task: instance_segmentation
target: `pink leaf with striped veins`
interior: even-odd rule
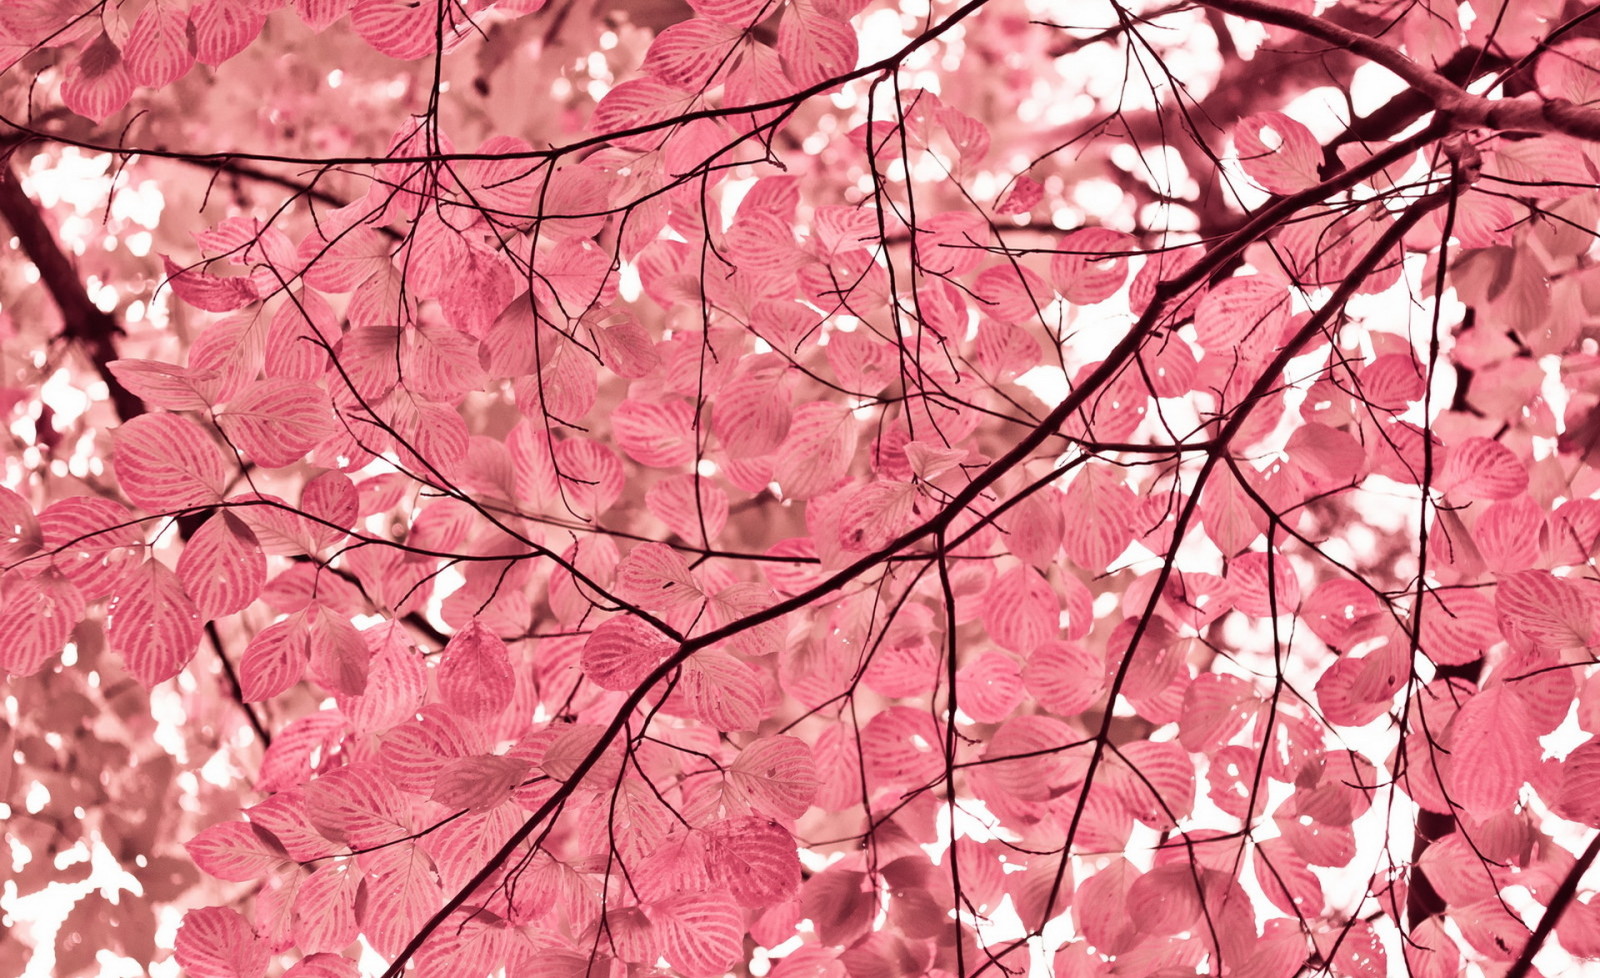
[[[469,718],[486,719],[497,715],[511,702],[514,680],[509,652],[504,642],[479,620],[475,619],[449,640],[438,668],[437,677],[441,697],[448,707]]]
[[[221,451],[208,433],[187,418],[170,414],[146,414],[128,421],[117,430],[112,457],[123,492],[134,503],[152,512],[167,512],[178,508],[209,505],[221,500],[228,476],[228,466]]]
[[[712,81],[714,75],[726,70],[733,62],[734,46],[744,37],[741,29],[707,18],[694,18],[670,26],[657,35],[646,54],[641,70],[653,75],[670,85],[687,90],[700,90]]]
[[[1448,451],[1433,486],[1455,499],[1468,500],[1484,499],[1497,500],[1512,498],[1528,489],[1529,475],[1527,469],[1508,448],[1490,439],[1474,436],[1463,440]]]
[[[809,4],[791,4],[779,25],[776,47],[786,76],[797,86],[810,87],[855,69],[858,55],[858,43],[854,29],[848,24],[816,12]]]
[[[1318,171],[1322,161],[1322,148],[1312,133],[1302,124],[1280,112],[1262,112],[1250,116],[1239,123],[1234,132],[1234,140],[1243,170],[1258,184],[1270,192],[1278,194],[1292,194],[1315,185],[1319,181]]]
[[[159,88],[170,84],[189,72],[195,60],[188,41],[189,20],[186,11],[170,2],[156,2],[145,8],[134,23],[123,51],[130,74],[138,85]]]
[[[42,574],[26,576],[14,573],[0,579],[0,635],[8,636],[0,645],[0,672],[16,676],[28,676],[39,672],[63,649],[86,610],[85,598],[78,589],[53,569]]]
[[[224,907],[209,907],[187,911],[179,928],[174,946],[176,960],[192,978],[261,978],[266,974],[270,951],[238,912]]]
[[[1009,650],[1022,653],[1028,652],[1057,632],[1060,607],[1059,600],[1047,581],[1033,568],[1019,565],[998,578],[985,594],[982,616],[985,627],[996,643]]]
[[[742,911],[727,891],[684,892],[648,905],[645,912],[659,935],[663,956],[679,972],[689,978],[706,978],[721,974],[737,960],[742,952],[742,939],[745,929]]]
[[[305,789],[306,806],[311,822],[321,834],[329,840],[360,848],[379,846],[401,839],[413,831],[411,804],[379,770],[374,763],[359,763],[321,776],[311,781]]]
[[[605,689],[632,690],[665,658],[676,649],[676,645],[647,623],[633,615],[623,615],[605,621],[593,631],[585,642],[582,658],[583,672],[591,681]]]
[[[266,21],[266,10],[253,5],[247,5],[241,0],[203,0],[190,10],[191,35],[196,60],[207,65],[219,65],[237,55],[259,35]]]
[[[779,735],[756,740],[746,746],[728,769],[726,777],[729,786],[754,814],[777,818],[796,819],[806,812],[819,786],[817,771],[811,748],[795,737]]]
[[[684,557],[672,548],[660,543],[644,543],[634,548],[617,567],[616,575],[617,587],[623,596],[638,603],[647,609],[668,609],[701,599],[702,595]]]
[[[252,822],[229,821],[210,826],[185,844],[185,849],[201,870],[218,879],[240,882],[260,880],[289,857],[282,847],[264,828]]]
[[[177,675],[198,650],[202,627],[201,617],[174,573],[153,558],[132,575],[112,600],[108,609],[107,637],[111,648],[120,654],[130,672],[148,688]]]
[[[725,887],[740,904],[751,907],[765,907],[792,897],[799,888],[801,872],[795,839],[778,823],[760,817],[735,817],[714,823],[705,829],[706,859],[712,885]]]

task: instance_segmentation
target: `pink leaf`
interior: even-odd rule
[[[411,805],[371,762],[343,768],[315,779],[308,784],[305,790],[307,812],[316,830],[329,840],[361,848],[380,846],[403,838],[412,831]]]
[[[280,467],[293,464],[333,432],[333,417],[327,397],[318,387],[287,379],[269,379],[257,382],[229,400],[218,416],[218,424],[235,446],[263,467]]]
[[[201,617],[176,576],[160,562],[150,559],[125,583],[108,608],[107,638],[110,646],[122,656],[129,671],[145,686],[151,687],[176,675],[197,652],[202,628]]]
[[[1515,803],[1521,787],[1539,756],[1537,733],[1530,723],[1525,706],[1509,687],[1497,686],[1481,691],[1462,705],[1449,727],[1448,740],[1452,761],[1444,779],[1451,801],[1477,817],[1484,818]]]
[[[437,677],[441,698],[450,708],[469,718],[486,719],[497,715],[510,703],[515,683],[509,653],[504,642],[480,621],[475,619],[450,639],[439,665]]]
[[[155,360],[119,359],[107,365],[119,382],[149,405],[173,411],[208,411],[213,402],[216,379],[214,372],[181,367]]]
[[[857,553],[875,551],[885,546],[909,527],[918,495],[916,487],[912,483],[883,480],[843,491],[846,495],[838,528],[838,545],[842,550]]]
[[[943,740],[930,715],[925,711],[902,706],[894,706],[874,716],[861,733],[861,750],[870,783],[903,788],[920,787],[937,779],[944,771]]]
[[[1506,447],[1490,439],[1476,436],[1464,439],[1447,452],[1435,483],[1435,488],[1461,500],[1491,499],[1496,500],[1511,498],[1528,489],[1529,476],[1526,468]]]
[[[1320,881],[1304,860],[1282,838],[1268,840],[1258,845],[1253,852],[1253,866],[1256,878],[1266,896],[1280,911],[1305,919],[1320,916],[1324,906],[1324,898]]]
[[[227,464],[212,438],[194,422],[173,414],[146,414],[124,423],[117,431],[112,457],[123,492],[134,503],[152,512],[165,512],[186,507],[207,505],[220,501],[227,481]]]
[[[236,882],[248,882],[262,879],[289,856],[271,835],[255,823],[242,821],[229,821],[210,826],[185,844],[185,849],[201,870],[216,878]]]
[[[1103,660],[1076,642],[1053,639],[1037,644],[1029,654],[1023,677],[1026,689],[1043,707],[1061,716],[1075,716],[1100,702],[1103,697]]]
[[[284,978],[360,978],[360,972],[356,963],[336,953],[326,952],[307,955],[284,972]]]
[[[617,585],[623,595],[638,602],[647,609],[668,609],[701,599],[701,592],[683,556],[663,544],[645,543],[634,548],[617,567]]]
[[[309,666],[312,678],[328,689],[344,695],[359,695],[364,691],[370,655],[366,644],[347,616],[320,605],[313,605],[307,610]]]
[[[1206,674],[1197,678],[1185,691],[1182,718],[1179,722],[1179,742],[1187,750],[1194,752],[1207,752],[1220,747],[1240,732],[1250,721],[1260,703],[1253,686],[1239,677],[1220,674]]]
[[[585,641],[582,659],[584,674],[594,683],[606,689],[631,690],[638,686],[659,663],[676,649],[675,645],[654,628],[633,615],[622,615],[603,622]]]
[[[1119,748],[1118,763],[1113,766],[1113,782],[1132,815],[1145,824],[1168,832],[1191,812],[1195,795],[1195,767],[1185,750],[1176,742],[1139,740]]]
[[[1282,282],[1264,275],[1250,275],[1226,279],[1208,292],[1200,302],[1195,314],[1195,329],[1200,348],[1212,353],[1220,353],[1238,345],[1248,337],[1269,344],[1276,344],[1282,335],[1290,313],[1289,293]]]
[[[1300,589],[1297,575],[1290,563],[1280,555],[1257,551],[1240,554],[1229,562],[1227,578],[1233,589],[1235,608],[1246,615],[1262,617],[1295,613],[1300,603]]]
[[[819,785],[816,768],[811,749],[802,741],[791,736],[779,735],[756,740],[746,746],[728,769],[727,778],[729,787],[740,796],[754,814],[777,818],[798,819],[809,807]]]
[[[1028,176],[1018,176],[995,204],[995,213],[999,215],[1007,215],[1024,214],[1030,212],[1043,199],[1043,186]]]
[[[259,792],[280,791],[304,784],[312,774],[312,759],[318,755],[324,756],[343,740],[344,724],[336,712],[330,710],[313,713],[293,721],[278,732],[263,758],[255,786]]]
[[[742,29],[710,19],[694,18],[670,26],[656,36],[645,56],[641,69],[658,77],[668,84],[686,90],[700,90],[712,80],[713,76],[731,66],[735,46],[743,37]]]
[[[439,774],[450,761],[486,751],[489,745],[480,733],[441,704],[427,704],[417,716],[397,725],[382,736],[378,750],[378,758],[387,779],[406,792],[421,795],[431,795]]]
[[[436,25],[440,15],[436,7],[404,0],[358,0],[350,15],[351,25],[355,32],[376,50],[398,60],[414,60],[434,53]],[[445,24],[446,39],[452,33],[448,17]]]
[[[30,676],[40,671],[63,649],[86,610],[83,594],[56,571],[51,570],[39,575],[23,576],[13,573],[0,578],[0,634],[8,637],[0,646],[0,671],[15,676]]]
[[[85,496],[56,500],[39,513],[38,522],[44,548],[53,553],[52,565],[82,592],[86,600],[95,600],[111,592],[144,558],[144,540],[137,521],[125,507],[111,500]]]
[[[32,507],[27,501],[10,489],[0,487],[0,562],[8,564],[35,553],[43,543],[43,535]]]
[[[451,809],[486,811],[509,799],[513,790],[523,781],[529,769],[528,762],[513,757],[484,754],[458,759],[444,765],[436,778],[431,800]]]
[[[726,523],[729,515],[728,495],[714,483],[698,475],[679,474],[657,482],[646,494],[646,504],[652,514],[663,521],[674,534],[690,543],[707,544],[717,537]]]
[[[221,907],[209,907],[187,911],[179,928],[174,946],[176,960],[193,978],[262,978],[266,973],[270,953],[242,916],[233,910]]]
[[[998,723],[1007,718],[1023,699],[1024,688],[1020,670],[1015,660],[1006,654],[986,651],[958,671],[956,678],[960,710],[979,723]]]
[[[427,674],[421,655],[411,642],[403,626],[396,620],[366,630],[362,635],[371,652],[366,687],[360,695],[341,699],[340,709],[354,730],[360,733],[372,733],[385,730],[414,716],[422,704],[427,685]]]
[[[438,908],[443,899],[442,887],[429,857],[415,842],[404,841],[359,857],[366,872],[366,901],[359,907],[361,928],[368,941],[382,954],[393,958]]]
[[[1546,512],[1528,494],[1522,493],[1493,503],[1486,508],[1472,529],[1472,540],[1483,560],[1501,574],[1528,569],[1538,562],[1541,540],[1546,530]]]
[[[1319,180],[1318,171],[1322,161],[1322,149],[1316,139],[1304,125],[1279,112],[1262,112],[1250,116],[1239,123],[1234,132],[1234,140],[1241,164],[1247,175],[1266,190],[1276,194],[1291,194],[1314,186]]]
[[[260,298],[259,291],[250,277],[223,277],[202,272],[193,267],[180,266],[169,257],[163,255],[163,263],[168,279],[168,283],[180,299],[196,308],[211,312],[228,312],[242,308]]]
[[[341,951],[354,941],[360,932],[356,916],[356,907],[363,875],[350,861],[334,861],[322,864],[302,883],[294,903],[294,939],[302,949],[317,955]]]
[[[1337,578],[1321,583],[1299,610],[1299,615],[1317,637],[1335,648],[1348,649],[1368,636],[1384,614],[1384,606],[1370,590],[1354,580]]]
[[[643,465],[662,468],[670,468],[687,465],[694,460],[696,452],[695,417],[692,407],[680,400],[652,403],[630,399],[616,406],[611,415],[614,436],[617,443],[628,456]]]
[[[690,714],[720,730],[730,731],[753,730],[758,726],[768,710],[768,687],[754,669],[730,654],[713,649],[706,649],[685,660],[677,692],[688,705]]]
[[[338,294],[354,292],[362,283],[392,267],[390,260],[390,249],[381,235],[370,227],[359,225],[331,234],[334,229],[324,223],[321,230],[308,235],[297,249],[297,260],[303,265],[306,284],[320,291]]]
[[[122,109],[132,95],[135,84],[119,50],[106,34],[101,34],[97,39],[84,48],[66,70],[61,85],[61,99],[68,109],[99,123]]]
[[[145,8],[134,23],[124,50],[126,62],[134,81],[139,85],[159,88],[176,81],[188,72],[195,60],[188,41],[189,21],[186,12],[178,5],[157,2]]]
[[[1060,491],[1048,486],[1028,496],[1008,511],[1002,524],[1010,551],[1021,560],[1036,567],[1051,564],[1060,548],[1066,526]]]
[[[1053,290],[1038,274],[1024,266],[1003,263],[986,269],[980,273],[974,283],[974,290],[984,312],[998,321],[1008,324],[1024,324],[1038,319],[1054,300]]]
[[[644,78],[623,82],[611,88],[596,106],[590,118],[590,127],[597,135],[610,136],[613,143],[627,149],[650,150],[658,148],[665,139],[665,129],[658,128],[642,133],[625,136],[613,135],[638,128],[650,126],[678,116],[690,110],[696,97],[694,94],[654,78]]]
[[[841,405],[824,402],[805,404],[795,412],[787,437],[777,453],[778,459],[773,471],[773,480],[779,484],[786,499],[808,499],[834,488],[845,475],[854,456],[857,443],[857,428],[851,413]]]
[[[610,448],[588,439],[574,438],[559,442],[555,449],[555,469],[559,472],[563,500],[579,519],[596,519],[608,510],[620,496],[625,482],[621,462]]]
[[[697,14],[721,23],[742,29],[750,27],[779,8],[778,0],[690,0],[689,5]]]
[[[712,884],[727,889],[736,901],[747,907],[764,907],[790,898],[798,891],[801,874],[795,839],[782,826],[765,818],[753,817],[726,818],[706,828],[706,859]]]
[[[1495,605],[1478,591],[1436,589],[1427,591],[1422,605],[1419,647],[1434,662],[1443,665],[1460,665],[1478,660],[1500,638]]]
[[[1093,573],[1104,571],[1127,547],[1134,538],[1138,500],[1125,483],[1119,469],[1089,462],[1063,491],[1062,500],[1064,523],[1063,546],[1068,557],[1079,566]]]
[[[293,0],[293,6],[300,17],[314,32],[321,32],[344,16],[353,4],[354,0]]]
[[[776,47],[786,76],[798,87],[810,87],[844,74],[855,68],[858,55],[858,44],[854,29],[848,24],[820,14],[797,3],[789,7],[779,25]]]
[[[487,974],[497,971],[504,962],[512,932],[499,917],[480,908],[472,907],[455,912],[435,931],[418,951],[416,957],[417,973],[424,978],[446,978],[450,976]]]
[[[1584,647],[1593,643],[1596,610],[1589,596],[1574,585],[1546,571],[1528,570],[1508,575],[1500,579],[1495,589],[1495,607],[1509,622],[1530,639],[1554,649]]]
[[[1052,283],[1068,302],[1077,305],[1089,305],[1103,301],[1118,291],[1127,280],[1128,268],[1127,255],[1135,250],[1137,242],[1131,235],[1105,228],[1084,228],[1070,233],[1061,239],[1050,265]]]
[[[743,952],[742,939],[745,930],[742,914],[728,892],[709,891],[684,893],[650,904],[645,910],[660,939],[663,957],[680,973],[688,978],[709,978],[730,968]]]
[[[276,792],[244,812],[251,824],[260,827],[276,846],[297,862],[305,862],[329,855],[337,850],[336,846],[318,834],[311,825],[307,816],[302,788],[295,787]],[[287,736],[297,732],[287,727],[281,732]]]
[[[241,0],[202,0],[190,12],[192,39],[196,60],[208,65],[219,65],[235,56],[259,36],[266,19],[266,10],[244,4]]]
[[[223,511],[208,519],[186,544],[177,564],[177,574],[186,592],[193,600],[200,615],[208,620],[241,611],[259,596],[266,580],[267,567],[265,558],[254,535],[246,525],[230,513]]]
[[[242,655],[239,668],[242,695],[246,702],[259,702],[281,694],[300,681],[309,661],[310,636],[303,612],[266,626],[253,636]]]
[[[1017,566],[998,578],[985,594],[982,614],[984,625],[991,638],[1005,649],[1026,654],[1057,632],[1060,602],[1046,580],[1031,567]]]

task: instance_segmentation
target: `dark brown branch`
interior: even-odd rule
[[[229,685],[232,698],[238,703],[248,719],[251,726],[265,748],[271,745],[272,735],[254,708],[245,700],[240,680],[236,671],[224,648],[219,631],[214,621],[205,624],[205,631],[213,646],[221,663],[224,675]]]
[[[1583,140],[1600,141],[1600,110],[1580,106],[1564,99],[1492,99],[1469,93],[1438,72],[1420,65],[1388,43],[1337,25],[1325,19],[1256,0],[1200,0],[1206,6],[1250,20],[1288,28],[1357,55],[1390,70],[1428,100],[1436,110],[1452,116],[1458,126],[1566,134]]]
[[[1543,916],[1515,961],[1505,973],[1505,978],[1525,978],[1531,971],[1533,958],[1543,946],[1574,898],[1581,880],[1600,853],[1600,834],[1597,834],[1579,856],[1549,901]]]
[[[21,250],[38,269],[41,281],[60,311],[62,318],[62,336],[79,342],[99,375],[106,384],[118,416],[123,422],[146,412],[145,404],[118,381],[108,368],[109,363],[118,358],[113,339],[124,332],[114,317],[98,308],[89,297],[76,269],[47,224],[37,204],[26,194],[14,169],[7,161],[0,170],[0,214],[17,237]]]

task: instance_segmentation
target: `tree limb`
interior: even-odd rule
[[[1435,109],[1451,115],[1459,127],[1485,126],[1492,129],[1559,133],[1590,141],[1600,141],[1600,110],[1583,107],[1564,99],[1548,99],[1536,96],[1511,99],[1490,99],[1466,91],[1438,72],[1421,66],[1390,44],[1331,23],[1325,19],[1256,0],[1199,0],[1205,6],[1262,23],[1285,27],[1355,54],[1388,69],[1429,100]]]
[[[61,312],[63,336],[79,342],[102,380],[106,383],[111,400],[121,421],[126,421],[146,412],[143,401],[122,385],[109,369],[108,364],[118,358],[113,339],[125,332],[115,318],[97,307],[89,297],[75,267],[46,223],[37,205],[22,188],[20,179],[10,164],[0,165],[0,215],[16,234],[21,250],[39,270],[40,280]]]

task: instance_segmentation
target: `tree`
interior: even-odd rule
[[[11,922],[26,924],[39,892],[77,897],[54,937],[16,927],[0,941],[11,974],[53,952],[55,975],[133,968],[197,978],[640,975],[1211,975],[1554,974],[1600,955],[1600,822],[1599,386],[1594,379],[1600,291],[1600,30],[1588,5],[1234,1],[1085,5],[1008,0],[660,0],[608,9],[582,0],[13,0],[0,9],[0,216],[10,230],[0,281],[8,438],[0,551]]]

